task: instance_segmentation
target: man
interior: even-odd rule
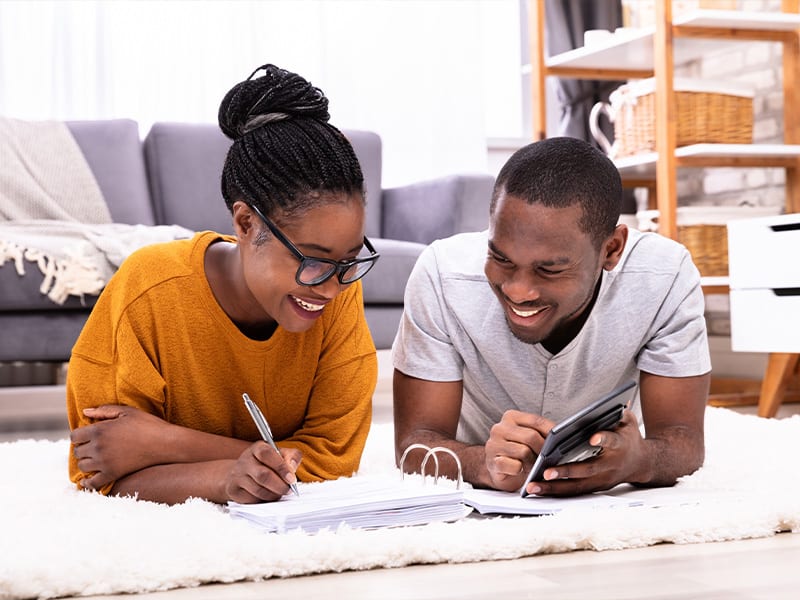
[[[397,458],[413,443],[450,448],[460,459],[464,479],[476,486],[518,491],[553,425],[629,379],[639,380],[638,394],[619,427],[594,434],[589,442],[602,450],[594,459],[546,469],[543,481],[529,483],[527,493],[566,496],[607,489],[624,482],[648,486],[665,486],[696,470],[704,460],[703,421],[711,375],[699,273],[684,247],[662,236],[631,231],[618,224],[622,194],[620,175],[610,159],[588,144],[575,138],[552,138],[523,147],[512,156],[498,175],[491,201],[489,230],[436,241],[422,253],[407,285],[404,314],[393,346],[395,447]],[[419,470],[425,452],[411,452],[403,463],[406,471]],[[440,473],[455,478],[455,464],[441,457]]]

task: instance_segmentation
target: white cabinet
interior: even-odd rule
[[[733,221],[728,223],[728,243],[731,331],[731,344],[734,351],[781,353],[800,353],[800,213]]]

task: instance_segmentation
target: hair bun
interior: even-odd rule
[[[330,119],[328,108],[328,100],[320,89],[314,86],[301,76],[267,63],[255,70],[248,79],[237,84],[226,94],[220,106],[218,118],[220,127],[225,135],[235,140],[252,130],[272,122],[298,118],[306,118],[326,122]],[[263,70],[265,74],[254,78],[257,73]]]

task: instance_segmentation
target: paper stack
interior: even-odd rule
[[[326,528],[335,529],[343,525],[355,528],[370,528],[419,525],[434,522],[459,520],[473,510],[463,504],[463,491],[448,483],[424,482],[421,477],[401,478],[397,475],[354,477],[316,483],[299,484],[299,497],[289,493],[277,502],[254,504],[228,503],[228,510],[233,517],[244,519],[269,532],[285,533],[299,528],[309,534]]]

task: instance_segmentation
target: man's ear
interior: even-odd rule
[[[235,234],[238,239],[245,239],[250,235],[258,231],[255,221],[255,216],[251,208],[244,201],[235,201],[232,207],[233,228]]]
[[[603,244],[602,251],[604,255],[603,268],[607,271],[612,270],[618,263],[623,253],[627,241],[628,233],[628,227],[624,224],[618,224],[612,234]]]

